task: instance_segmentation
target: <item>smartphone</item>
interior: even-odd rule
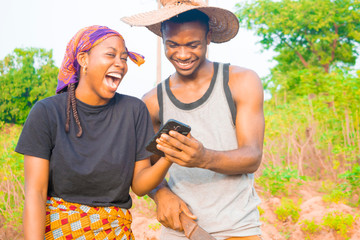
[[[160,137],[162,133],[169,134],[170,129],[178,132],[185,136],[191,131],[191,127],[179,121],[173,119],[169,119],[163,126],[148,143],[146,147],[146,150],[153,153],[163,157],[165,155],[163,152],[156,148],[157,143],[156,139]]]

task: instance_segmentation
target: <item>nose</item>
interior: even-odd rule
[[[187,50],[186,46],[180,46],[178,51],[177,58],[181,60],[186,60],[190,58],[191,56],[190,52]]]

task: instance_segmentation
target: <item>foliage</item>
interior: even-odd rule
[[[306,239],[311,239],[311,236],[316,233],[320,231],[322,227],[313,220],[309,221],[311,220],[306,219],[301,222],[301,230],[305,232],[306,236],[305,240]]]
[[[353,196],[357,196],[357,206],[360,206],[360,187],[359,189],[360,183],[360,166],[359,164],[355,164],[351,170],[348,170],[344,173],[339,175],[340,178],[345,179],[346,182],[341,185],[341,191],[346,192],[348,195]]]
[[[256,183],[262,187],[265,192],[269,192],[273,196],[281,194],[289,195],[291,191],[296,189],[298,186],[302,185],[303,181],[306,177],[300,177],[297,170],[291,167],[284,167],[276,166],[272,164],[268,164],[262,172],[262,175],[256,178]]]
[[[262,38],[261,43],[266,49],[273,48],[279,55],[275,58],[279,63],[278,67],[283,73],[290,69],[300,69],[312,67],[324,69],[325,72],[329,72],[330,68],[339,63],[354,65],[357,54],[357,48],[360,41],[360,3],[356,0],[336,0],[332,1],[326,0],[282,0],[278,1],[264,0],[259,0],[241,5],[237,5],[238,8],[237,15],[241,23],[250,29],[254,29],[257,35]]]
[[[336,212],[331,212],[324,216],[323,219],[323,224],[331,229],[332,229],[342,236],[349,240],[348,233],[352,230],[355,219],[353,215],[351,214],[346,214],[341,212],[335,211]]]
[[[323,200],[326,202],[341,203],[347,203],[347,199],[348,199],[350,195],[349,192],[344,192],[343,190],[336,188],[334,189],[333,189],[331,193],[323,196]]]
[[[260,216],[264,214],[265,212],[265,210],[259,206],[256,208],[258,208],[259,214]]]
[[[281,199],[281,205],[276,208],[274,212],[279,220],[284,222],[288,220],[289,220],[294,223],[296,223],[298,220],[300,216],[300,209],[299,205],[294,202],[294,200],[285,197]]]
[[[339,69],[329,74],[316,75],[321,83],[317,89],[306,88],[304,84],[292,91],[284,89],[279,90],[273,89],[273,97],[264,104],[266,126],[264,152],[264,159],[280,165],[284,160],[288,164],[296,165],[301,176],[307,174],[319,179],[322,175],[336,179],[337,171],[350,171],[360,157],[360,78],[353,76],[344,70]],[[307,79],[299,74],[298,79]]]
[[[0,102],[2,103],[0,106],[0,120],[9,123],[14,123],[23,124],[31,108],[36,101],[54,94],[57,82],[58,69],[54,64],[52,57],[52,50],[48,51],[41,49],[32,48],[22,49],[16,48],[14,52],[6,56],[0,63],[0,81],[2,85],[2,89],[0,92]]]

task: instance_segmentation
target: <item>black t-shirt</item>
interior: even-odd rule
[[[100,106],[91,106],[77,100],[77,109],[83,131],[81,138],[75,137],[78,129],[71,112],[69,133],[65,133],[66,109],[67,92],[37,102],[32,109],[25,123],[15,151],[25,155],[33,156],[49,160],[50,164],[48,196],[60,197],[67,201],[94,206],[116,206],[129,209],[132,203],[129,191],[133,175],[135,161],[148,158],[151,154],[145,150],[145,145],[154,134],[150,117],[146,106],[140,99],[124,95],[116,94],[108,104]]]

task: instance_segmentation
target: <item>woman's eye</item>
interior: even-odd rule
[[[109,53],[106,55],[113,57],[115,57],[115,54],[111,53]]]

